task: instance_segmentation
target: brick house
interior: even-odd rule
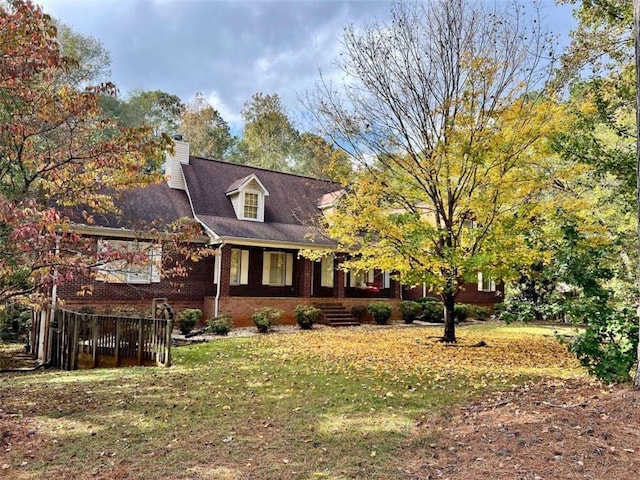
[[[78,225],[79,232],[96,237],[95,249],[99,252],[100,242],[110,242],[125,246],[132,243],[138,248],[145,248],[149,261],[145,268],[136,266],[115,275],[105,267],[92,279],[79,279],[63,286],[57,294],[69,305],[92,305],[104,308],[117,304],[149,306],[153,298],[165,297],[175,309],[200,308],[207,319],[221,314],[231,315],[236,326],[251,325],[250,316],[257,307],[274,306],[284,311],[283,322],[293,322],[293,310],[297,304],[342,305],[347,312],[351,306],[381,299],[392,301],[423,296],[422,288],[404,288],[387,272],[377,270],[366,272],[346,272],[338,267],[344,256],[335,251],[335,243],[325,235],[317,223],[323,212],[332,208],[341,191],[341,185],[334,182],[191,156],[186,142],[176,140],[174,155],[166,157],[167,182],[124,192],[118,204],[122,212],[121,216],[95,215],[93,226]],[[194,219],[202,225],[204,236],[197,241],[215,251],[215,255],[205,257],[196,262],[186,261],[188,276],[181,279],[164,279],[158,275],[154,263],[164,252],[153,250],[154,246],[139,239],[138,222],[155,223],[157,228],[183,217]],[[486,290],[471,288],[461,294],[459,301],[492,304],[499,300],[499,291],[489,281]],[[326,253],[321,260],[314,261],[299,255],[300,250],[319,249]],[[83,283],[92,282],[92,295],[78,295]]]

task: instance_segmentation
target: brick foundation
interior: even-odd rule
[[[293,313],[296,306],[300,304],[339,303],[343,305],[349,310],[355,305],[364,305],[376,301],[384,301],[389,303],[394,306],[394,311],[392,315],[392,320],[399,320],[401,317],[397,307],[399,300],[387,299],[359,299],[353,298],[349,299],[323,298],[312,298],[306,299],[294,297],[271,298],[259,297],[229,297],[225,298],[220,298],[220,315],[231,315],[235,327],[241,327],[254,326],[251,316],[255,310],[266,306],[280,309],[284,311],[280,324],[291,325],[296,323],[295,318]],[[213,315],[215,298],[213,297],[207,297],[204,301],[203,309],[206,318]]]

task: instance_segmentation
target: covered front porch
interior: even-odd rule
[[[270,248],[253,246],[225,245],[216,260],[216,296],[204,298],[204,318],[211,318],[217,315],[231,315],[236,326],[252,326],[251,316],[256,309],[267,306],[281,309],[284,313],[282,319],[283,323],[295,323],[293,312],[298,304],[328,305],[341,303],[348,311],[355,305],[366,305],[373,301],[387,300],[398,301],[401,297],[401,286],[389,273],[380,270],[362,271],[345,271],[340,266],[344,257],[340,255],[327,255],[318,260],[312,260],[298,255],[300,250]]]

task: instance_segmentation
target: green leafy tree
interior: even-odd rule
[[[583,113],[569,135],[560,139],[562,154],[595,166],[602,175],[614,175],[619,182],[618,192],[627,198],[619,206],[630,208],[634,203],[636,190],[635,135],[635,74],[632,2],[625,0],[606,0],[577,2],[573,0],[566,0],[562,3],[577,4],[574,14],[578,21],[578,27],[571,34],[571,43],[562,57],[562,64],[557,73],[557,82],[570,86],[572,101],[580,103],[586,100],[592,103],[595,108]]]
[[[178,132],[182,112],[185,108],[180,98],[175,95],[160,90],[152,91],[135,90],[129,95],[125,104],[126,118],[126,126],[141,126],[146,125],[151,127],[155,135],[158,136],[164,133],[172,136]]]
[[[611,190],[610,202],[605,208],[615,207],[622,214],[618,222],[608,224],[613,243],[621,244],[619,265],[615,272],[614,307],[625,309],[624,304],[637,303],[637,267],[638,261],[637,214],[637,148],[636,102],[637,82],[634,52],[634,2],[622,0],[592,0],[584,1],[566,0],[562,3],[576,4],[574,14],[579,23],[572,35],[572,41],[563,58],[563,64],[558,76],[559,83],[571,86],[571,100],[580,102],[586,99],[594,104],[594,109],[583,114],[570,135],[560,138],[558,151],[566,158],[578,159],[593,166],[599,174],[598,182],[594,182],[594,186]],[[583,340],[598,341],[603,338],[598,331],[602,326],[601,315],[594,315],[592,320],[600,322]],[[625,350],[628,361],[634,362],[638,355],[637,350]],[[592,353],[606,354],[606,347],[597,348],[592,344]],[[635,384],[640,388],[640,368],[636,371]],[[614,325],[619,316],[608,315]]]
[[[245,122],[242,137],[239,143],[236,161],[264,168],[287,172],[294,170],[294,158],[298,147],[299,135],[289,118],[278,94],[267,95],[260,93],[255,93],[250,101],[246,102],[241,114]]]
[[[111,63],[110,54],[99,40],[93,37],[80,34],[64,23],[54,21],[57,29],[56,38],[60,45],[61,55],[70,60],[68,68],[60,73],[63,81],[78,87],[82,87],[109,81],[111,73],[110,67]]]
[[[308,132],[304,132],[299,135],[294,160],[293,171],[299,174],[309,176],[316,178],[324,178],[332,180],[337,180],[348,178],[352,173],[352,169],[351,160],[348,154],[343,150],[335,147],[328,142],[321,136]]]
[[[220,159],[224,158],[234,142],[229,126],[217,110],[207,102],[202,93],[197,93],[192,102],[188,103],[181,114],[181,122],[179,130],[190,144],[190,150],[192,154],[214,159]]]
[[[339,63],[346,81],[338,87],[323,82],[306,102],[325,135],[350,152],[359,166],[339,209],[329,218],[329,231],[344,249],[356,253],[345,267],[394,269],[404,283],[425,283],[442,296],[446,310],[443,341],[455,342],[454,305],[465,280],[477,279],[477,271],[498,278],[514,275],[514,258],[524,265],[541,254],[525,243],[522,233],[529,229],[531,219],[557,201],[547,192],[554,178],[571,175],[571,170],[554,158],[548,138],[567,121],[565,110],[555,102],[554,93],[544,89],[552,73],[547,55],[553,47],[536,17],[527,23],[524,6],[516,3],[502,9],[459,0],[435,0],[412,6],[401,4],[393,9],[391,23],[346,28]]]

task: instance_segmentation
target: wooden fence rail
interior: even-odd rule
[[[54,320],[50,326],[47,343],[44,347],[48,351],[46,357],[52,367],[68,370],[104,367],[112,367],[142,365],[152,365],[171,366],[171,334],[173,327],[173,320],[146,318],[132,318],[101,315],[83,314],[66,310],[56,309]],[[41,330],[34,327],[34,331]]]

